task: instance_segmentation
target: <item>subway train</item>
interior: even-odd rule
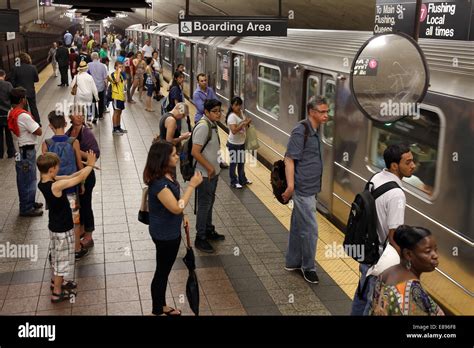
[[[48,34],[36,32],[29,32],[27,33],[16,33],[15,39],[11,40],[6,40],[6,33],[0,33],[0,69],[6,70],[7,76],[9,76],[15,65],[15,58],[19,56],[20,53],[25,52],[31,56],[33,65],[37,67],[38,72],[40,71],[48,64],[46,60],[49,50],[51,47],[53,42],[59,40],[60,36],[56,34]]]
[[[305,103],[314,94],[323,94],[328,98],[330,105],[329,121],[320,128],[324,163],[322,191],[318,196],[318,209],[344,230],[354,196],[372,175],[384,168],[382,152],[390,143],[403,142],[410,144],[418,168],[412,177],[404,180],[403,186],[407,199],[405,223],[429,228],[437,238],[440,261],[437,271],[423,274],[422,280],[435,299],[450,313],[461,315],[474,315],[474,48],[474,42],[420,39],[419,43],[428,63],[430,74],[430,87],[423,101],[418,118],[406,118],[394,123],[378,124],[363,116],[352,98],[350,86],[350,71],[353,59],[364,42],[372,36],[372,32],[288,29],[288,37],[179,37],[177,24],[161,24],[146,30],[139,24],[126,28],[126,35],[133,37],[140,46],[149,38],[153,47],[158,49],[165,79],[170,80],[178,62],[186,65],[184,93],[189,99],[197,87],[196,76],[203,71],[208,75],[210,83],[226,110],[232,97],[236,95],[244,99],[244,113],[253,119],[260,141],[259,157],[267,164],[282,158],[292,129],[298,121],[306,117]]]

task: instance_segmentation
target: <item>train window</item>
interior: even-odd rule
[[[183,42],[179,42],[176,55],[176,64],[186,64],[186,58],[187,44]]]
[[[280,114],[280,78],[281,76],[279,67],[274,66],[270,66],[261,64],[259,65],[258,80],[258,101],[257,106],[265,111],[269,113],[276,118],[278,118]]]
[[[334,115],[335,111],[336,91],[336,83],[332,80],[326,80],[324,85],[324,89],[323,94],[327,99],[329,108],[328,116],[328,120],[326,124],[323,124],[322,129],[323,140],[331,145],[333,144],[334,128]]]
[[[439,144],[440,128],[440,117],[434,112],[422,109],[420,109],[420,116],[415,118],[405,118],[394,123],[382,124],[373,123],[370,156],[370,163],[374,166],[381,169],[386,167],[383,158],[383,153],[387,146],[396,143],[405,143],[409,145],[416,164],[416,169],[411,177],[402,180],[412,187],[432,197],[435,188],[435,184]]]
[[[230,93],[229,88],[229,75],[229,65],[230,63],[228,54],[222,54],[218,53],[218,59],[216,87],[221,91],[223,91],[223,92],[222,96],[226,96]]]
[[[243,100],[244,96],[244,83],[245,71],[244,60],[243,56],[235,56],[233,62],[233,95],[241,97]]]
[[[307,102],[312,96],[316,96],[320,94],[319,89],[320,84],[319,79],[318,77],[314,76],[309,76],[307,82]]]
[[[163,56],[166,61],[169,62],[170,62],[170,51],[171,53],[170,44],[170,39],[168,38],[163,39],[165,40]]]
[[[197,59],[197,73],[206,73],[205,60],[205,53],[203,48],[201,47],[198,48]]]

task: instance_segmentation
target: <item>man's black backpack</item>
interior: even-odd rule
[[[376,227],[377,225],[377,214],[375,200],[391,189],[400,188],[398,184],[394,181],[388,182],[373,190],[374,185],[371,181],[372,177],[366,184],[364,189],[361,193],[357,194],[351,206],[351,210],[348,219],[345,237],[343,244],[346,251],[351,249],[350,256],[358,262],[363,264],[372,265],[376,264],[380,257],[379,250],[380,243]],[[363,249],[363,255],[360,251],[361,246]]]
[[[284,201],[282,195],[287,189],[287,183],[285,169],[285,164],[283,160],[279,160],[273,163],[271,174],[271,182],[273,193],[278,201],[282,204],[286,204],[290,201],[286,202]],[[299,122],[305,126],[304,139],[304,143],[303,150],[306,145],[307,139],[309,135],[310,131],[308,121],[304,120]]]

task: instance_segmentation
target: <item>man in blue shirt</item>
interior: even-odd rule
[[[104,64],[99,61],[99,56],[97,52],[94,52],[91,54],[92,62],[88,64],[88,72],[93,78],[98,91],[99,100],[94,101],[98,102],[99,106],[97,109],[95,106],[95,116],[93,121],[94,125],[97,121],[97,119],[103,119],[105,93],[107,85],[107,68]]]
[[[307,282],[314,283],[319,282],[315,267],[315,259],[318,230],[316,215],[317,194],[321,191],[321,182],[323,165],[321,155],[321,147],[318,129],[322,123],[327,122],[329,107],[326,98],[319,96],[313,96],[307,103],[308,118],[302,123],[298,123],[291,133],[285,156],[285,171],[288,187],[282,196],[286,202],[292,197],[294,206],[292,212],[288,248],[286,254],[286,270],[291,271],[300,270]]]
[[[196,113],[194,119],[196,124],[203,117],[204,113],[204,103],[206,99],[218,99],[215,93],[212,88],[208,87],[208,79],[206,74],[201,73],[197,75],[198,87],[193,95],[193,102],[196,108]]]
[[[70,34],[68,30],[66,30],[66,32],[64,36],[64,42],[67,47],[70,47],[73,41],[73,37],[71,33]]]

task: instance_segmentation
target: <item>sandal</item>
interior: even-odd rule
[[[162,313],[166,315],[167,316],[181,316],[182,312],[179,310],[175,309],[171,307],[170,306],[170,310]],[[178,314],[171,314],[176,311],[180,313]]]
[[[93,246],[94,248],[94,241],[93,239],[90,239],[86,240],[81,240],[81,244],[83,248],[88,249],[92,248]]]
[[[59,297],[56,299],[51,298],[51,303],[59,303],[69,299],[74,296],[76,296],[76,292],[67,290],[62,290],[62,292],[60,294],[52,293],[52,296]]]
[[[64,281],[61,286],[62,290],[72,290],[77,288],[77,283],[73,281],[69,280],[70,281]],[[51,280],[51,284],[50,288],[53,292],[54,288],[54,282],[55,281]]]

